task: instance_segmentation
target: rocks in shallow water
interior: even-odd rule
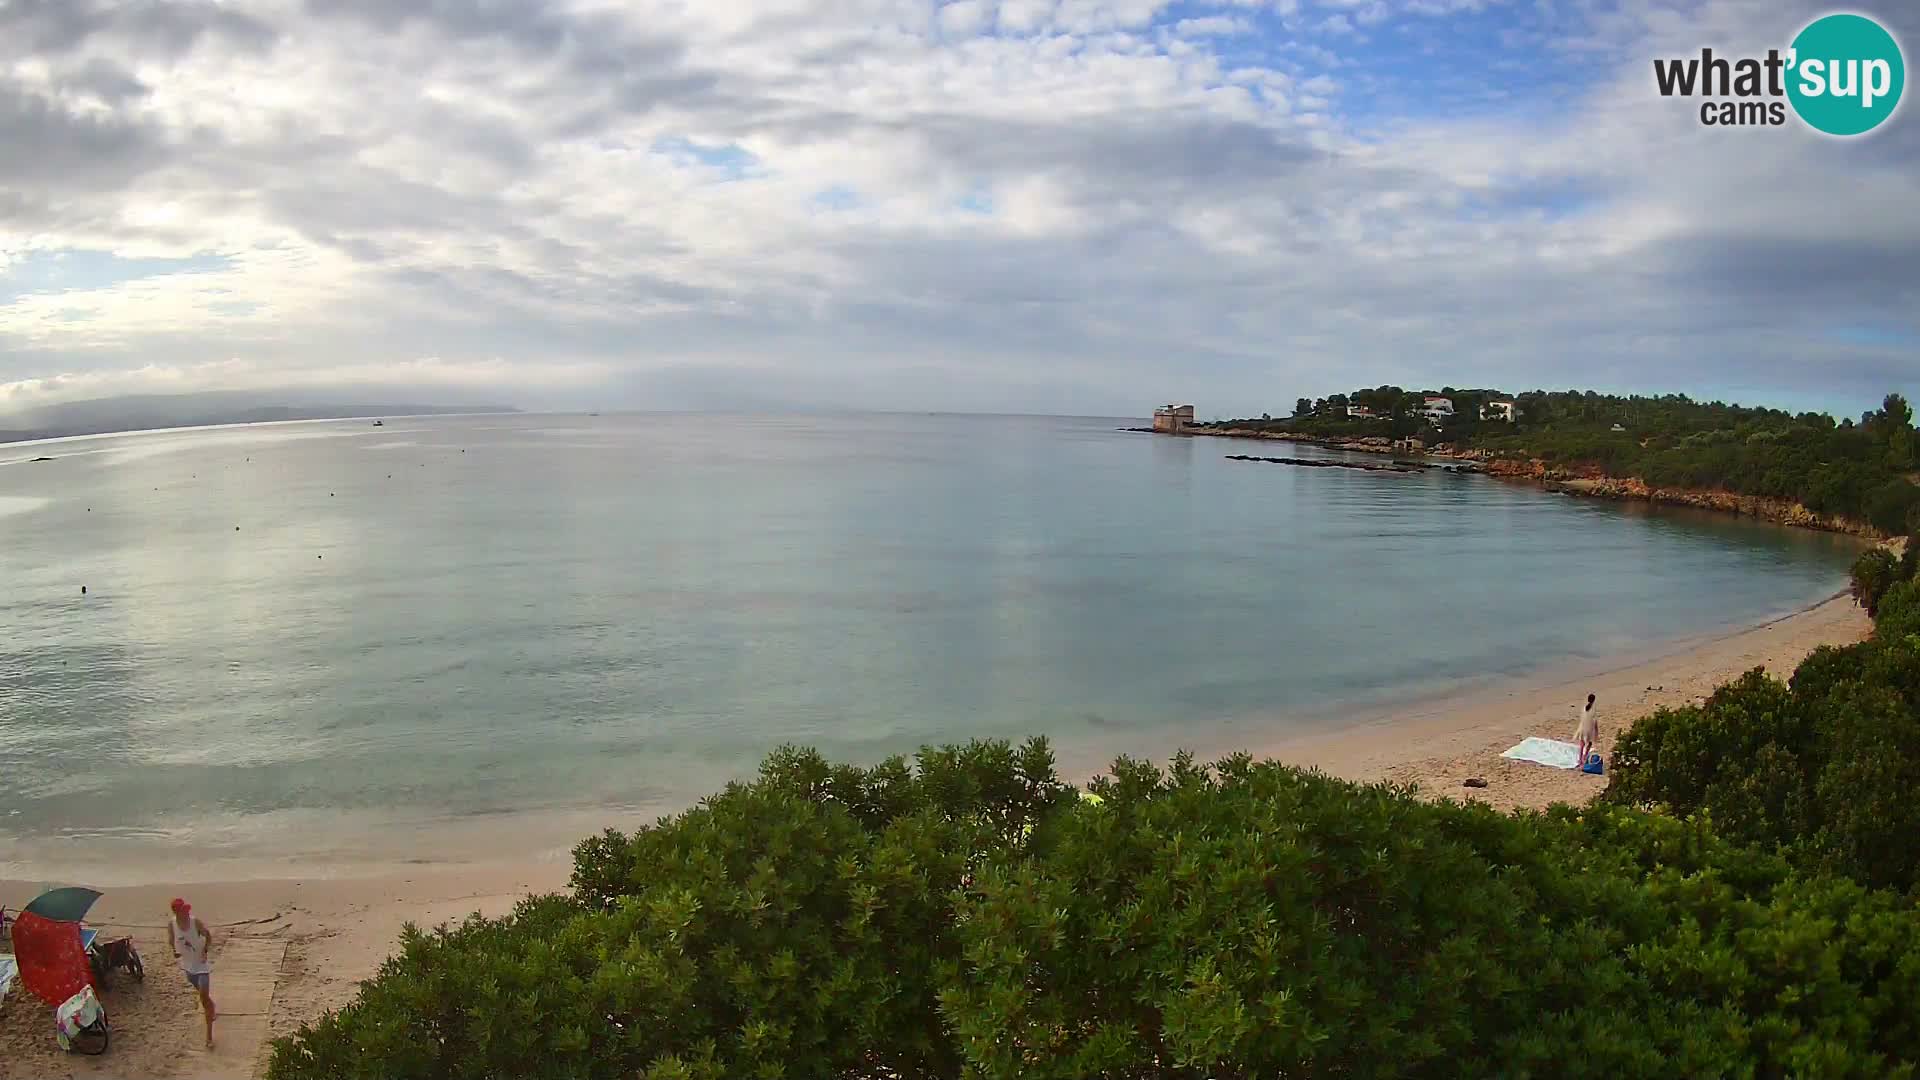
[[[1227,460],[1256,461],[1319,468],[1341,468],[1377,472],[1411,473],[1432,467],[1421,463],[1395,462],[1391,464],[1382,464],[1282,457],[1263,457],[1247,455],[1226,455]]]

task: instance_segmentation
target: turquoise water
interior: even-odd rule
[[[835,756],[870,760],[930,741],[1046,733],[1067,753],[1160,742],[1216,725],[1281,734],[1369,701],[1431,693],[1755,621],[1833,593],[1855,546],[1842,539],[1696,515],[1638,512],[1462,474],[1393,475],[1226,461],[1246,444],[1119,433],[1122,420],[870,415],[802,418],[520,416],[278,425],[0,447],[0,877],[26,875],[64,851],[137,853],[185,843],[226,854],[355,848],[332,823],[385,836],[416,822],[582,807],[674,809],[744,773],[781,741],[808,742]]]

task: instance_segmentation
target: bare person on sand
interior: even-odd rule
[[[1578,750],[1576,769],[1585,768],[1597,739],[1597,720],[1595,714],[1595,695],[1590,693],[1583,708],[1575,739]]]
[[[190,904],[176,897],[171,904],[172,916],[169,926],[173,951],[189,983],[198,993],[205,1025],[205,1045],[210,1052],[214,1047],[213,1026],[217,1013],[210,992],[212,935],[203,922],[191,913]]]

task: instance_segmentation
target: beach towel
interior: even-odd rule
[[[13,956],[0,956],[0,1002],[4,1000],[15,979],[17,971],[17,962]]]
[[[1529,737],[1502,753],[1502,757],[1514,760],[1536,763],[1551,767],[1572,770],[1579,766],[1579,750],[1576,744],[1538,737]]]

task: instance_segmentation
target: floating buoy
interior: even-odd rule
[[[81,589],[82,595],[86,595],[88,591],[87,586],[83,585]]]

